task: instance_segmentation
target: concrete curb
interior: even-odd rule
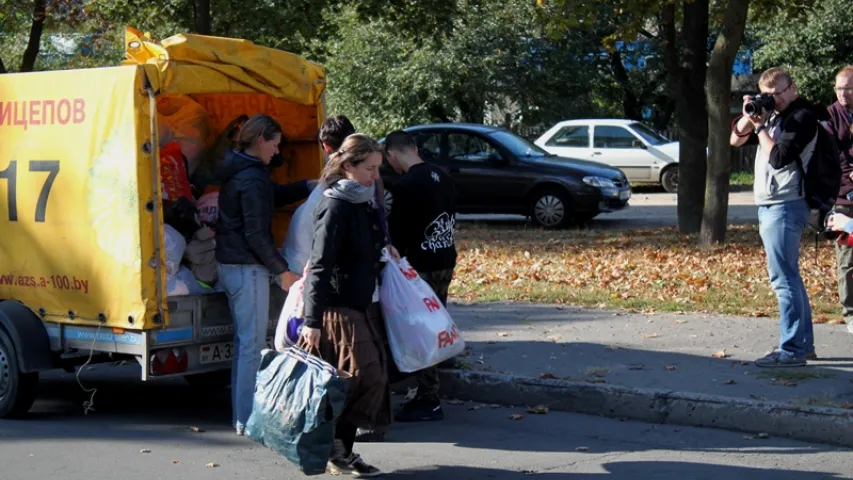
[[[548,405],[549,409],[629,419],[653,423],[716,428],[755,433],[765,433],[773,436],[853,447],[853,410],[816,407],[797,407],[782,403],[756,401],[746,399],[681,392],[629,387],[625,386],[533,378],[509,375],[455,370],[440,370],[441,393],[447,397],[483,403],[516,406]]]

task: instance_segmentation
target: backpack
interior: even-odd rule
[[[801,158],[796,159],[803,180],[801,187],[806,201],[812,212],[809,223],[818,232],[824,231],[824,218],[833,207],[840,190],[842,172],[839,160],[839,150],[835,141],[819,122],[817,128],[817,138],[814,151],[808,165],[808,169],[804,170]]]

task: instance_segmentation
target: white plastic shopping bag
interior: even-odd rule
[[[382,284],[380,288],[380,304],[385,322],[389,344],[394,361],[401,372],[409,373],[433,366],[463,353],[465,344],[449,314],[430,287],[409,264],[405,257],[397,262],[385,251],[382,258],[386,263],[382,273]]]
[[[274,342],[275,349],[280,352],[284,352],[288,347],[295,346],[298,342],[302,327],[304,323],[304,309],[303,290],[305,275],[295,282],[289,290],[276,327]]]

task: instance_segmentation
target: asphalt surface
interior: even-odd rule
[[[527,413],[525,409],[474,404],[447,404],[444,422],[393,425],[386,444],[357,444],[357,452],[390,474],[386,478],[421,479],[520,479],[524,478],[561,479],[611,478],[616,479],[813,479],[848,478],[853,450],[715,430],[638,423],[556,412],[539,415]],[[304,476],[275,453],[231,432],[227,391],[204,393],[192,389],[179,380],[144,384],[136,379],[135,368],[99,365],[81,375],[85,387],[97,387],[94,412],[83,415],[82,402],[88,397],[69,374],[52,373],[42,382],[40,396],[29,418],[21,421],[0,421],[0,480],[37,480],[56,477],[64,480],[149,479],[298,479]],[[514,413],[524,415],[518,420],[509,419]]]

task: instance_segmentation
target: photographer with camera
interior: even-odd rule
[[[853,231],[853,222],[849,222],[853,214],[853,135],[851,135],[851,119],[853,119],[853,65],[848,65],[841,69],[836,76],[834,89],[837,101],[828,108],[829,119],[827,123],[827,130],[837,144],[839,152],[839,162],[842,170],[840,191],[833,212],[827,219],[827,226],[830,230],[841,233],[836,242],[837,277],[839,296],[843,308],[842,313],[849,332],[853,333],[853,247],[850,243],[853,239],[850,235]]]
[[[763,73],[759,80],[760,95],[744,97],[743,116],[734,122],[730,142],[734,146],[742,146],[752,137],[756,137],[759,145],[755,160],[754,197],[758,206],[759,230],[766,254],[770,280],[778,300],[780,316],[780,346],[754,362],[758,367],[793,367],[806,365],[806,359],[815,358],[811,311],[807,292],[800,273],[799,262],[801,238],[810,216],[810,207],[806,200],[803,182],[816,146],[818,122],[810,103],[798,97],[797,88],[788,72],[781,68],[771,68]]]

